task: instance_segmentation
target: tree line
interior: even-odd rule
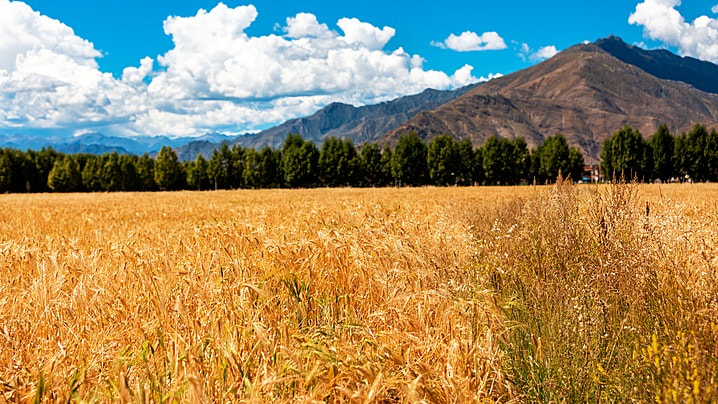
[[[474,148],[468,139],[458,141],[447,135],[436,136],[426,143],[413,132],[401,136],[394,148],[368,143],[358,148],[348,139],[328,138],[320,147],[296,134],[289,134],[280,150],[266,147],[259,150],[223,144],[207,159],[200,154],[194,161],[180,162],[173,148],[163,147],[155,157],[109,153],[101,155],[83,154],[64,154],[51,149],[21,151],[12,149],[0,149],[0,192],[67,192],[238,189],[278,188],[415,186],[430,185],[442,186],[483,184],[488,185],[510,185],[535,181],[541,183],[554,181],[560,172],[578,181],[582,178],[583,156],[578,148],[568,146],[565,137],[559,134],[549,137],[535,149],[529,149],[523,138],[510,139],[491,137],[482,146]]]
[[[704,125],[695,125],[691,131],[677,136],[672,135],[666,126],[662,124],[657,132],[645,140],[639,131],[628,126],[620,130],[604,141],[601,157],[603,172],[606,178],[625,178],[648,182],[658,180],[665,182],[671,180],[718,181],[718,133],[714,130],[708,131]]]

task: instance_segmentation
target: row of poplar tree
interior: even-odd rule
[[[549,136],[539,147],[530,150],[523,138],[510,140],[492,136],[482,146],[474,148],[469,140],[457,141],[446,135],[436,136],[426,143],[414,132],[401,137],[394,148],[368,143],[358,148],[349,140],[329,138],[320,147],[296,134],[289,134],[281,149],[263,148],[259,150],[237,146],[222,145],[207,159],[200,154],[194,161],[180,162],[174,150],[164,146],[155,157],[110,153],[102,155],[60,153],[50,149],[23,152],[11,149],[0,150],[0,192],[144,191],[189,189],[194,190],[251,188],[294,188],[354,186],[358,187],[497,184],[507,185],[536,181],[541,183],[555,181],[559,171],[577,181],[582,177],[583,157],[579,149],[570,147],[562,135]]]
[[[621,177],[646,182],[657,180],[665,181],[676,180],[708,181],[713,182],[718,181],[718,132],[714,130],[708,131],[704,125],[697,125],[689,132],[674,136],[665,125],[661,125],[657,132],[646,140],[639,131],[629,127],[623,128],[604,141],[601,155],[602,169],[606,178]]]

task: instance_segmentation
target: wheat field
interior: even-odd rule
[[[0,195],[0,395],[8,402],[111,401],[134,402],[422,402],[624,401],[711,402],[718,398],[718,185],[652,185],[576,186],[561,184],[553,187],[275,190],[211,192],[21,195]]]

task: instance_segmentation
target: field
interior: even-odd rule
[[[718,185],[652,185],[576,186],[561,184],[550,187],[284,190],[123,194],[0,195],[0,395],[5,401],[256,402],[324,402],[611,401],[716,402],[718,392]]]

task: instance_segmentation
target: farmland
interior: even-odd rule
[[[0,392],[7,401],[49,400],[154,401],[479,401],[620,400],[709,401],[718,399],[718,201],[718,185],[625,185],[596,187],[561,184],[550,187],[335,189],[147,193],[0,195]]]

